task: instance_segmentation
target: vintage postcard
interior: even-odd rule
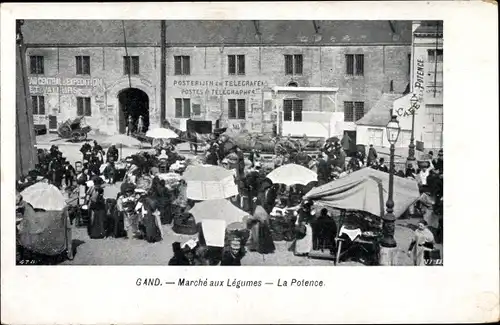
[[[210,3],[6,4],[1,6],[2,138],[2,321],[9,324],[72,323],[177,323],[486,322],[499,320],[498,188],[498,137],[498,53],[496,4],[481,2],[250,2]]]

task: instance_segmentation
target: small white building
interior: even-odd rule
[[[442,21],[414,21],[412,25],[413,29],[411,83],[405,95],[389,93],[385,93],[369,112],[362,118],[356,122],[357,144],[373,145],[379,148],[388,148],[390,145],[387,139],[385,127],[390,120],[391,108],[399,120],[401,131],[398,141],[395,146],[397,152],[405,155],[403,148],[408,148],[410,143],[412,126],[413,112],[414,110],[414,138],[417,151],[421,142],[424,151],[442,149],[443,143],[443,38]]]

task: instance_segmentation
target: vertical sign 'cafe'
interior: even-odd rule
[[[425,126],[426,121],[425,120],[426,115],[423,111],[425,108],[424,99],[426,80],[425,76],[426,68],[425,60],[422,56],[415,58],[412,85],[412,92],[400,98],[396,99],[393,103],[393,111],[398,117],[400,124],[401,130],[411,131],[412,127],[412,115],[415,114],[414,137],[416,141],[422,141],[422,131]],[[409,143],[404,145],[409,145]]]

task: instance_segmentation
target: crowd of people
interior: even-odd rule
[[[223,138],[213,135],[208,142],[208,147],[203,158],[203,163],[236,170],[235,181],[238,187],[238,195],[229,200],[250,215],[245,229],[231,232],[223,250],[214,250],[197,241],[183,244],[177,243],[173,246],[174,256],[170,265],[211,265],[220,263],[224,265],[239,265],[246,249],[264,254],[273,253],[275,249],[273,239],[295,240],[295,255],[307,254],[317,242],[327,243],[325,247],[334,248],[335,242],[333,234],[337,233],[337,226],[327,210],[312,211],[311,202],[303,202],[302,197],[311,189],[347,175],[362,168],[371,168],[386,172],[391,170],[371,145],[366,156],[361,150],[349,159],[339,141],[327,141],[321,149],[319,157],[301,160],[300,156],[305,153],[291,150],[281,153],[273,159],[273,165],[264,167],[261,153],[253,148],[247,159],[240,147]],[[52,146],[49,151],[39,151],[39,162],[34,170],[18,183],[18,191],[43,178],[60,189],[64,188],[78,196],[77,206],[72,209],[72,220],[86,221],[89,238],[119,237],[144,239],[149,242],[160,242],[164,236],[162,225],[171,224],[174,229],[190,229],[190,234],[198,231],[194,217],[188,212],[195,202],[186,198],[187,183],[181,178],[187,164],[185,157],[179,155],[168,141],[161,141],[156,144],[154,153],[142,152],[128,157],[119,163],[118,150],[114,144],[105,151],[95,140],[92,145],[86,141],[80,149],[83,158],[73,166],[65,159],[57,146]],[[443,175],[443,151],[439,150],[437,159],[432,158],[419,162],[418,166],[408,165],[405,171],[395,169],[395,176],[416,179],[423,197],[407,212],[411,216],[421,216],[424,220],[420,232],[431,229],[434,237],[442,236],[442,217]],[[317,180],[306,185],[287,186],[270,182],[266,176],[271,170],[284,164],[301,163],[317,172]],[[104,197],[105,183],[112,184],[118,181],[122,182],[117,197]],[[165,173],[170,174],[169,178],[162,177]]]

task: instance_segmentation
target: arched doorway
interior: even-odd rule
[[[149,126],[149,98],[147,94],[143,91],[139,89],[135,88],[128,88],[123,90],[118,93],[119,111],[119,133],[123,134],[126,132],[127,122],[130,115],[136,128],[139,116],[143,116],[144,126],[144,131],[148,130]]]

